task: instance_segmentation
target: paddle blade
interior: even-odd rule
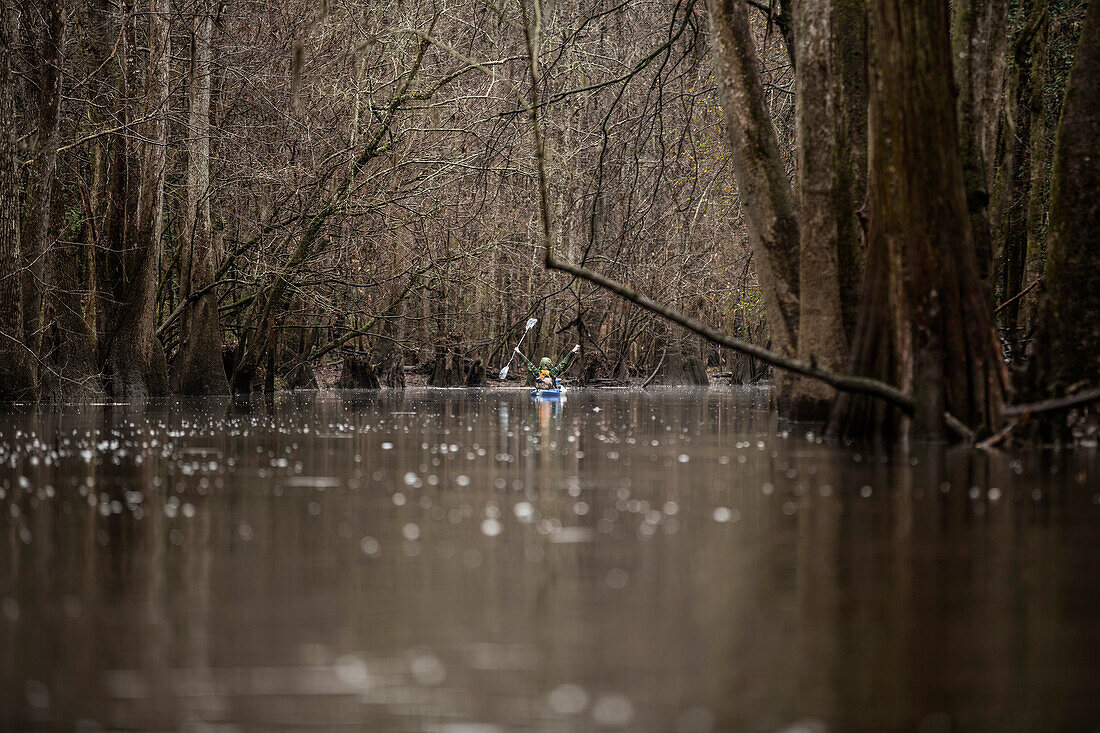
[[[509,367],[508,365],[504,366],[499,373],[499,380],[504,380],[507,378]]]
[[[537,322],[537,318],[533,317],[527,320],[526,326],[526,330],[530,330]]]

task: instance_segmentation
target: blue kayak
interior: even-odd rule
[[[532,398],[547,400],[558,399],[563,396],[563,391],[560,389],[535,389],[530,393]]]

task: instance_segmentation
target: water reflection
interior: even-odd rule
[[[527,395],[451,391],[278,396],[273,403],[187,402],[139,413],[103,408],[5,415],[0,427],[0,729],[173,729],[203,722],[246,729],[351,727],[372,730],[779,730],[797,723],[807,730],[1094,729],[1100,716],[1090,652],[1099,646],[1100,481],[1094,453],[1037,454],[1017,458],[927,447],[888,456],[833,449],[802,433],[777,432],[766,392],[573,393],[565,403],[534,403]]]

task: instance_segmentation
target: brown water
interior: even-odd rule
[[[764,390],[575,394],[560,404],[534,403],[521,393],[411,391],[403,396],[289,395],[243,409],[220,402],[173,404],[137,413],[99,407],[0,417],[0,730],[344,730],[494,733],[501,731],[921,730],[1096,730],[1100,722],[1100,473],[1095,450],[1015,456],[926,447],[885,455],[825,446],[801,429],[778,430]]]

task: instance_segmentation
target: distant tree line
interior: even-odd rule
[[[836,434],[992,435],[1021,420],[1021,401],[1078,400],[1100,385],[1096,221],[1096,4],[1077,0],[821,0],[712,0],[460,3],[161,0],[5,1],[0,40],[0,400],[142,400],[172,393],[197,395],[314,386],[317,366],[343,361],[345,384],[401,386],[405,366],[423,365],[435,384],[481,384],[489,364],[501,364],[530,315],[541,320],[527,343],[538,352],[582,343],[582,381],[653,375],[666,382],[705,381],[708,365],[746,382],[772,364],[782,414],[831,421]],[[753,348],[718,349],[657,317],[663,308],[693,328]],[[659,308],[637,309],[607,291],[617,283]]]

